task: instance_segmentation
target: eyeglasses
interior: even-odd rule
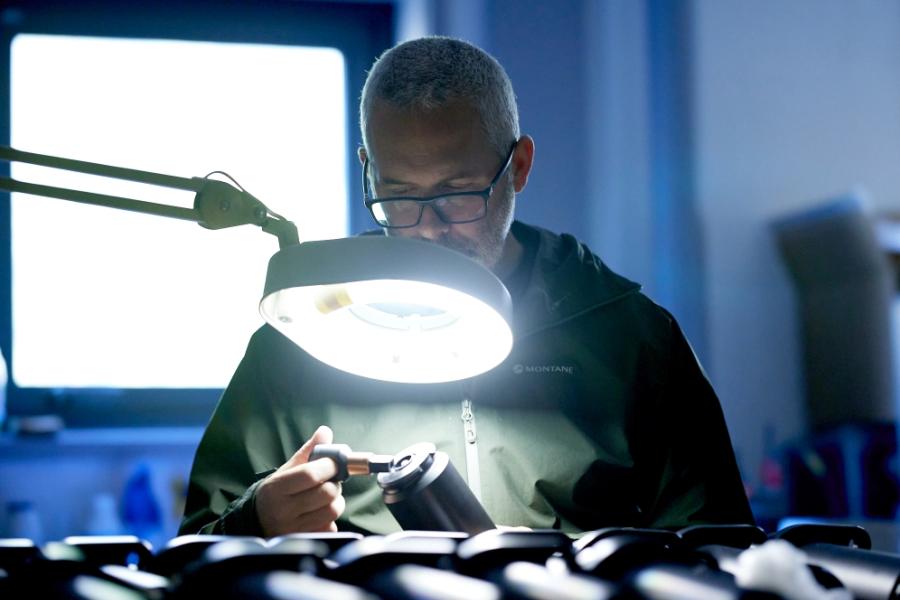
[[[485,189],[478,191],[455,192],[425,197],[397,196],[399,197],[374,198],[367,178],[369,161],[367,156],[363,167],[362,180],[364,202],[377,224],[382,227],[393,228],[409,228],[420,224],[425,205],[429,205],[443,222],[454,224],[473,222],[484,218],[487,213],[487,203],[496,184],[509,167],[516,146],[514,142],[502,166]]]

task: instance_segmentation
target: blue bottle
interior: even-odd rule
[[[126,483],[122,498],[122,521],[127,532],[149,542],[155,547],[160,547],[162,532],[162,519],[160,507],[153,492],[150,467],[142,462],[135,469]]]

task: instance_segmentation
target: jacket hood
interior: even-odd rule
[[[518,338],[641,291],[641,286],[613,272],[585,245],[569,234],[558,235],[547,230],[515,221],[510,232],[520,240],[536,239],[537,247],[527,286],[521,298],[514,302],[514,329]],[[524,322],[529,324],[527,330],[521,329]]]

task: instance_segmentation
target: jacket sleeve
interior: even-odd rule
[[[658,485],[647,525],[653,527],[681,527],[694,524],[727,524],[754,523],[754,519],[745,493],[721,406],[712,387],[676,321],[670,315],[672,334],[665,380],[653,421],[654,434],[660,450]]]
[[[264,336],[261,329],[253,336],[244,357],[219,401],[202,437],[193,462],[186,501],[184,518],[179,529],[179,535],[201,533],[262,536],[262,532],[255,511],[254,494],[261,480],[284,462],[284,448],[278,435],[280,429],[276,423],[279,417],[276,399],[268,379],[268,372],[261,368]]]

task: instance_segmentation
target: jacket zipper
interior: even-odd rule
[[[462,403],[462,412],[461,417],[463,424],[468,486],[479,501],[481,501],[481,487],[480,474],[477,445],[477,434],[474,414],[472,410],[472,402],[467,391],[465,391]]]

